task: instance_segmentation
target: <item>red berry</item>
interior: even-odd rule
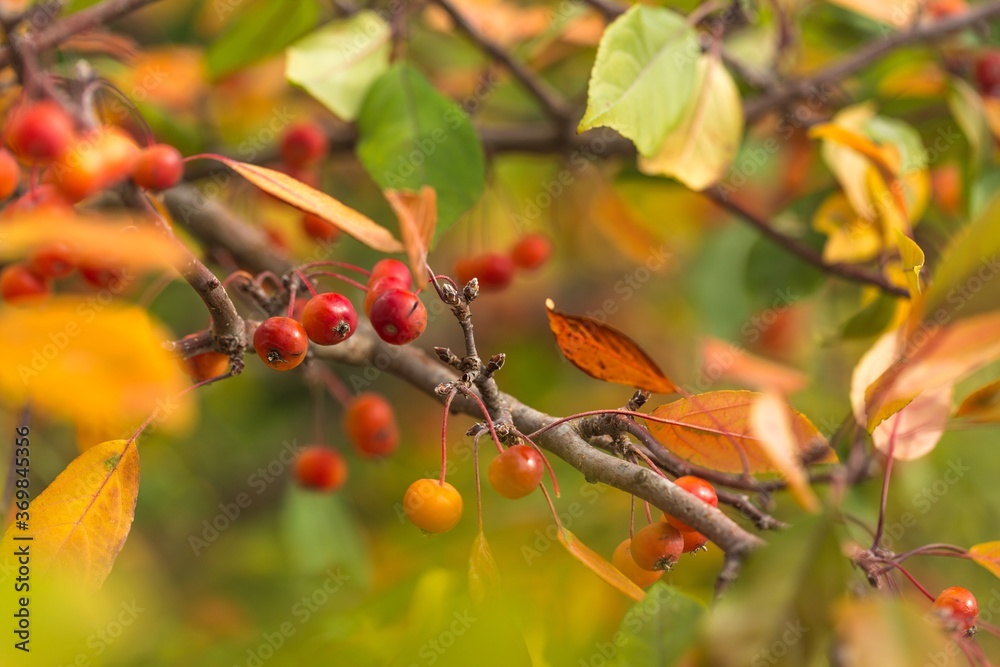
[[[68,113],[58,104],[50,100],[46,100],[32,104],[28,104],[15,111],[6,128],[6,138],[11,150],[26,163],[47,163],[57,159],[67,150],[75,135],[74,123]]]
[[[333,345],[344,341],[353,334],[357,326],[357,317],[354,307],[345,296],[331,292],[317,295],[309,300],[302,311],[301,321],[310,340],[318,345]]]
[[[305,234],[314,240],[322,242],[332,242],[339,238],[341,231],[336,225],[314,214],[308,212],[303,214],[301,220],[302,228]]]
[[[359,454],[368,457],[384,457],[395,451],[399,441],[399,432],[394,411],[390,403],[382,395],[372,392],[364,392],[353,399],[347,406],[344,421],[345,431]]]
[[[627,538],[618,545],[612,555],[612,565],[639,587],[646,588],[662,578],[663,570],[650,571],[639,567],[636,563],[631,553],[631,539]]]
[[[552,251],[552,243],[548,237],[538,232],[521,237],[512,248],[511,253],[512,260],[517,267],[530,270],[538,269],[548,260]]]
[[[974,73],[977,85],[981,93],[990,96],[1000,93],[1000,51],[992,50],[984,52],[976,61]]]
[[[683,553],[689,553],[701,548],[707,544],[708,540],[703,534],[695,531],[682,531],[681,534],[684,541]]]
[[[81,264],[78,268],[81,276],[87,284],[96,289],[105,290],[109,289],[118,292],[122,291],[124,287],[125,275],[123,270],[119,268],[93,264]]]
[[[5,149],[0,148],[0,199],[5,199],[12,195],[16,190],[20,180],[20,168],[15,158],[11,152]]]
[[[131,176],[139,160],[140,151],[134,140],[121,129],[111,126],[105,126],[77,140],[52,168],[55,184],[62,194],[72,201],[79,201]]]
[[[278,371],[287,371],[293,369],[304,361],[308,347],[308,338],[304,328],[300,323],[288,317],[270,317],[262,322],[254,333],[253,340],[254,349],[265,364]]]
[[[411,290],[413,286],[411,273],[409,267],[402,261],[390,258],[380,260],[373,266],[369,282],[374,282],[380,279],[390,279],[396,282],[401,289]]]
[[[538,487],[544,474],[545,466],[541,455],[533,448],[527,445],[515,445],[508,448],[490,463],[488,474],[490,483],[500,495],[510,499],[517,499],[528,495]]]
[[[25,264],[20,263],[7,266],[0,273],[0,298],[10,305],[30,305],[38,303],[48,297],[51,293],[51,285],[45,278],[37,275]]]
[[[487,253],[478,260],[478,277],[480,288],[485,291],[500,291],[509,285],[513,279],[514,269],[514,262],[509,256],[498,253]]]
[[[71,274],[77,263],[77,259],[71,246],[63,242],[55,242],[37,249],[28,258],[28,263],[32,271],[39,276],[55,279],[63,278]]]
[[[340,488],[346,480],[348,471],[346,462],[342,455],[332,448],[321,445],[313,445],[303,448],[298,454],[294,463],[294,474],[296,482],[303,487],[318,491],[331,492]]]
[[[322,128],[318,124],[311,122],[305,122],[291,126],[283,136],[280,148],[280,153],[285,163],[293,169],[300,168],[316,161],[325,156],[328,150],[328,143],[326,135]]]
[[[164,190],[174,186],[183,178],[184,168],[183,158],[178,150],[169,144],[154,144],[142,150],[131,179],[140,187],[151,190]]]
[[[404,496],[403,502],[404,510],[409,520],[420,529],[429,533],[441,533],[452,529],[461,518],[463,507],[462,497],[450,483],[425,478],[416,481],[410,485]]]
[[[698,477],[692,476],[684,476],[675,480],[675,484],[686,491],[692,494],[713,507],[718,507],[718,499],[714,487],[708,482]],[[693,532],[694,529],[676,518],[665,514],[663,519],[670,525],[683,532]]]
[[[228,355],[214,351],[210,351],[181,360],[181,369],[196,382],[200,382],[226,374],[229,369],[230,359]]]
[[[973,633],[975,629],[975,623],[978,617],[979,609],[977,600],[969,590],[962,587],[948,587],[940,593],[933,603],[934,613],[940,617],[950,629],[960,631],[964,633]]]
[[[393,345],[403,345],[417,339],[426,328],[427,316],[425,307],[416,295],[406,290],[395,288],[390,288],[381,294],[372,304],[370,315],[371,324],[381,339]]]
[[[677,561],[683,550],[684,541],[681,533],[673,527],[662,521],[658,521],[644,527],[635,533],[630,546],[633,559],[640,568],[647,570],[669,570]]]

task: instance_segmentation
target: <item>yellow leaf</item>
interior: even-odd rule
[[[403,245],[386,229],[367,217],[330,196],[305,184],[286,174],[267,168],[237,161],[220,155],[203,154],[192,157],[217,160],[228,166],[263,191],[299,209],[316,215],[333,224],[350,236],[376,250],[387,253],[401,252]]]
[[[816,513],[820,508],[820,503],[809,483],[809,479],[798,453],[808,444],[798,440],[802,430],[793,429],[793,411],[778,395],[771,393],[758,395],[751,405],[750,422],[751,431],[758,440],[759,448],[770,461],[773,466],[786,480],[793,496],[800,505],[809,512]]]
[[[838,5],[861,15],[895,28],[901,30],[911,25],[921,14],[920,9],[921,5],[910,0],[828,0],[833,4]]]
[[[887,455],[892,442],[893,458],[897,460],[914,460],[929,454],[937,445],[946,428],[951,412],[951,402],[953,394],[953,386],[949,385],[941,388],[925,390],[908,403],[900,410],[880,423],[871,434],[874,444],[878,450]]]
[[[608,561],[581,542],[575,535],[565,528],[560,527],[558,535],[559,540],[569,553],[607,583],[620,591],[637,602],[641,602],[645,596],[645,592],[618,570]]]
[[[140,269],[149,268],[179,268],[185,253],[178,242],[161,232],[148,226],[137,226],[133,220],[120,217],[94,216],[66,213],[44,213],[28,212],[14,216],[0,227],[0,260],[14,260],[24,258],[34,250],[59,241],[71,247],[78,263],[103,266]]]
[[[695,92],[678,126],[668,134],[655,155],[651,157],[639,157],[639,170],[647,174],[672,176],[694,190],[702,190],[717,182],[726,172],[739,150],[743,132],[742,104],[737,86],[718,57],[707,54],[700,57],[696,66]]]
[[[908,284],[911,296],[915,297],[922,293],[922,282],[920,273],[925,263],[925,257],[922,250],[915,241],[896,229],[894,232],[902,263],[903,270]]]
[[[493,555],[484,534],[481,530],[475,538],[470,556],[468,579],[470,597],[476,605],[484,606],[500,593],[500,575]]]
[[[864,262],[877,256],[882,247],[882,241],[880,231],[874,223],[859,216],[843,192],[833,192],[820,205],[815,212],[812,223],[814,228],[828,236],[823,252],[823,260],[830,263],[853,263]]]
[[[964,399],[955,413],[956,417],[962,417],[979,422],[1000,422],[1000,379],[977,389]]]
[[[171,338],[166,331],[152,321],[145,310],[112,302],[103,302],[93,297],[78,298],[66,296],[54,298],[41,306],[28,309],[0,308],[0,401],[17,407],[29,401],[35,410],[50,416],[67,419],[84,428],[105,428],[116,424],[125,438],[145,419],[154,414],[158,425],[183,427],[193,414],[190,396],[175,396],[190,385],[173,356],[162,349],[162,343]]]
[[[1000,541],[991,541],[993,542],[982,543],[972,546],[969,550],[969,554],[975,562],[985,568],[995,576],[1000,578]]]
[[[588,317],[564,314],[555,310],[554,304],[550,298],[546,303],[549,324],[559,347],[568,360],[585,373],[601,380],[622,384],[658,393],[676,393],[676,387],[663,373],[652,359],[629,337],[610,326]]]
[[[33,575],[42,577],[54,575],[96,589],[104,582],[125,542],[133,520],[139,481],[139,459],[135,443],[124,440],[113,440],[91,448],[79,456],[39,495],[30,503],[28,529],[21,532],[14,523],[5,532],[2,542],[3,555],[11,555],[19,545],[30,548]],[[27,536],[32,537],[30,541],[19,540]]]
[[[437,200],[434,188],[424,185],[418,193],[410,191],[387,190],[383,192],[398,217],[403,244],[405,246],[413,276],[417,285],[423,285],[429,278],[425,267],[427,256],[437,223]]]

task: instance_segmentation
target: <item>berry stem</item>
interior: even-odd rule
[[[327,271],[314,271],[307,274],[307,278],[324,277],[338,279],[367,293],[368,288],[360,283],[339,273]]]
[[[968,550],[954,545],[939,543],[934,543],[915,548],[911,550],[895,556],[894,561],[900,563],[913,556],[919,555],[964,558],[969,558]]]
[[[296,274],[306,286],[310,292],[313,297],[317,296],[317,293],[311,281],[302,270],[298,269],[294,269]]]
[[[498,449],[499,453],[503,454],[504,448],[496,432],[493,421],[483,401],[469,388],[456,383],[456,386],[467,396],[473,399],[478,405],[483,415],[492,437]]]
[[[313,430],[314,441],[318,443],[326,442],[325,433],[324,407],[325,399],[324,391],[320,390],[314,383],[311,387],[314,399]]]
[[[635,496],[630,494],[630,506],[629,529],[629,537],[630,539],[634,538],[635,506]]]
[[[925,587],[921,585],[907,569],[898,563],[894,563],[890,562],[891,565],[901,573],[922,593],[930,600],[933,602],[935,600],[935,596],[930,593]]]
[[[652,524],[653,522],[651,510],[650,505],[648,501],[644,501],[645,512],[648,524]]]
[[[346,408],[354,398],[348,389],[336,374],[332,372],[329,368],[321,364],[317,364],[318,372],[319,376],[324,383],[329,393],[341,406]]]
[[[441,443],[441,468],[439,481],[441,485],[445,484],[447,461],[447,425],[451,404],[457,394],[457,390],[452,390],[445,399],[442,422]]]
[[[543,494],[547,503],[556,525],[560,532],[563,530],[563,527],[551,497],[547,489],[544,484],[540,484],[539,487]]]
[[[301,265],[299,268],[303,270],[311,269],[317,267],[321,267],[330,266],[348,269],[356,272],[367,277],[371,277],[371,272],[363,268],[350,263],[334,260],[322,260],[320,261],[311,262]]]
[[[476,493],[477,514],[478,528],[481,534],[483,530],[482,496],[479,463],[479,439],[483,436],[483,432],[479,432],[474,438],[473,443],[473,452],[474,474]]]
[[[883,534],[885,513],[887,503],[889,486],[893,464],[897,431],[899,426],[900,421],[897,417],[894,421],[888,444],[886,469],[885,470],[881,495],[878,522],[873,540],[872,550],[878,548]]]

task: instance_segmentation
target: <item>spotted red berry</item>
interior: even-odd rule
[[[311,297],[303,308],[301,320],[309,339],[313,342],[320,345],[333,345],[344,341],[353,334],[357,326],[357,317],[354,307],[346,297],[337,293],[330,292]]]
[[[296,367],[304,361],[308,347],[308,338],[304,328],[300,323],[289,317],[270,317],[262,322],[254,333],[253,340],[254,349],[265,364],[278,371],[287,371]]]
[[[372,304],[370,315],[371,324],[381,339],[393,345],[403,345],[417,339],[426,328],[427,316],[425,307],[415,294],[406,290],[395,288],[390,288],[381,294]]]

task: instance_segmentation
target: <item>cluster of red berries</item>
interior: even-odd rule
[[[394,452],[399,442],[399,432],[394,412],[388,401],[378,393],[364,392],[353,399],[346,407],[344,427],[348,437],[358,454],[367,458],[384,457]],[[348,467],[345,458],[334,448],[324,445],[312,445],[301,449],[294,464],[294,476],[296,483],[305,488],[322,492],[333,492],[342,487],[347,478]]]
[[[654,522],[635,532],[634,536],[621,542],[613,553],[612,564],[637,585],[644,588],[650,586],[662,577],[663,572],[672,568],[682,554],[692,552],[705,547],[708,538],[673,516],[664,514],[661,521]],[[695,476],[685,476],[677,479],[674,483],[712,507],[718,507],[718,499],[714,487],[708,482]]]
[[[5,303],[15,306],[28,306],[36,304],[52,295],[54,280],[66,278],[76,270],[85,284],[96,289],[122,289],[124,274],[118,268],[82,262],[77,257],[71,246],[62,242],[54,242],[39,248],[32,252],[26,260],[6,266],[0,273],[0,297]]]
[[[461,259],[455,264],[455,276],[461,286],[474,278],[478,278],[480,289],[484,291],[501,291],[511,283],[516,269],[535,270],[545,264],[552,252],[552,243],[548,237],[538,232],[521,236],[508,253],[489,252],[473,257]]]
[[[967,636],[975,635],[979,609],[978,602],[973,594],[966,588],[956,586],[947,588],[941,592],[933,602],[933,613],[945,626],[949,630]]]
[[[299,319],[289,316],[276,316],[268,318],[259,325],[253,336],[254,349],[263,362],[275,370],[284,371],[293,369],[304,361],[310,340],[318,345],[335,345],[348,339],[357,329],[357,314],[350,300],[339,293],[328,292],[315,295],[306,302],[299,313]],[[417,339],[426,328],[427,314],[422,302],[412,291],[412,278],[405,264],[395,259],[383,259],[376,263],[368,280],[365,310],[377,334],[386,342],[396,345],[403,345]]]
[[[319,184],[318,167],[329,152],[328,138],[321,125],[313,121],[303,121],[291,125],[282,136],[279,146],[279,154],[282,162],[281,167],[284,172],[302,182],[315,187]],[[300,219],[301,228],[307,237],[322,243],[330,243],[337,240],[341,233],[338,227],[326,220],[311,213],[303,212]],[[287,244],[278,231],[271,229],[264,230],[274,243],[280,247],[287,248]]]

